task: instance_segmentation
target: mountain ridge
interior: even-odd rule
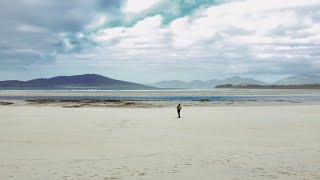
[[[320,84],[320,76],[318,75],[296,75],[294,76],[290,76],[279,80],[273,83],[267,83],[251,78],[243,78],[238,76],[234,76],[229,78],[223,79],[213,79],[205,81],[194,80],[188,82],[176,80],[168,81],[161,81],[154,83],[147,84],[149,85],[160,88],[213,88],[220,85],[225,85],[229,84],[238,85],[244,84],[261,85],[294,85],[315,84]],[[175,82],[179,82],[179,84],[177,83]],[[195,82],[197,83],[192,83]]]
[[[234,76],[229,78],[221,80],[217,79],[213,79],[205,81],[195,80],[187,82],[178,80],[165,81],[161,81],[154,83],[148,84],[148,85],[160,88],[205,88],[203,89],[209,88],[213,88],[218,85],[229,84],[238,84],[247,83],[263,85],[267,83],[250,78],[243,78],[238,76]]]
[[[295,85],[312,84],[319,84],[320,82],[320,77],[319,75],[315,75],[303,74],[304,75],[299,75],[287,77],[277,81],[273,84],[278,85]]]
[[[150,89],[155,87],[148,86],[141,84],[125,81],[113,79],[103,76],[96,74],[82,74],[84,75],[62,76],[58,76],[50,78],[42,78],[34,79],[26,81],[12,80],[4,81],[0,81],[0,87],[37,87],[60,88],[66,88],[70,87],[77,88],[127,88],[146,89]]]
[[[277,85],[281,86],[292,85],[301,85],[320,84],[320,75],[307,75],[309,74],[291,76],[281,79],[273,83],[267,83],[251,78],[243,78],[238,76],[234,76],[229,78],[223,79],[213,79],[205,81],[195,80],[187,82],[178,80],[160,81],[155,83],[145,84],[147,85],[126,81],[113,79],[111,78],[96,74],[82,74],[84,75],[64,76],[58,76],[50,78],[39,78],[26,81],[12,80],[0,81],[0,87],[13,87],[17,88],[22,87],[37,87],[60,88],[102,88],[119,89],[123,88],[134,89],[144,89],[165,88],[188,89],[211,89],[217,86],[222,85],[241,85],[245,84],[265,86],[270,85]]]

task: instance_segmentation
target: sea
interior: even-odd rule
[[[125,100],[148,101],[320,101],[320,90],[314,89],[239,89],[154,89],[150,90],[124,89],[86,88],[17,88],[0,88],[0,100]]]

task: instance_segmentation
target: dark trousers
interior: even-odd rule
[[[177,110],[178,114],[178,118],[180,118],[180,110]]]

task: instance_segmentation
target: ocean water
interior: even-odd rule
[[[0,96],[0,100],[121,100],[154,101],[320,101],[320,96],[204,96],[206,97],[198,96]]]
[[[286,90],[262,89],[264,90],[254,89],[214,89],[210,90],[192,89],[172,89],[150,90],[137,90],[129,89],[125,90],[105,89],[22,89],[0,89],[0,100],[130,100],[153,101],[320,101],[320,90],[294,90],[290,89]]]

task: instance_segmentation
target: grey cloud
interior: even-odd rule
[[[93,42],[89,37],[98,34],[97,29],[86,29],[87,25],[99,15],[106,15],[108,20],[105,28],[117,26],[124,22],[124,15],[120,12],[124,0],[70,0],[64,1],[60,0],[54,1],[32,0],[17,0],[15,1],[0,1],[0,75],[2,79],[6,76],[15,77],[16,72],[20,77],[27,78],[22,74],[28,71],[28,76],[33,77],[50,75],[51,76],[65,74],[98,73],[120,79],[136,81],[147,74],[153,75],[145,77],[145,81],[151,81],[176,78],[184,80],[201,79],[210,79],[225,76],[240,75],[257,76],[261,77],[265,74],[282,75],[313,73],[317,74],[320,70],[319,55],[320,57],[319,41],[312,40],[308,41],[295,41],[297,40],[317,36],[319,32],[311,33],[307,31],[302,31],[310,27],[302,23],[303,17],[309,17],[312,21],[311,26],[320,24],[320,13],[316,11],[319,7],[307,7],[294,10],[300,22],[294,26],[279,26],[270,31],[265,36],[272,38],[272,41],[252,42],[235,42],[230,40],[238,37],[255,36],[254,30],[250,31],[235,24],[226,25],[223,29],[212,33],[207,30],[208,35],[198,39],[188,47],[177,48],[173,46],[175,35],[167,32],[159,35],[155,41],[133,41],[130,47],[130,36],[121,36],[105,42]],[[174,18],[191,15],[194,10],[186,6],[186,11],[174,16],[158,7],[154,7],[155,12],[145,12],[149,15],[163,15],[163,21],[160,30],[165,30]],[[136,35],[138,40],[146,38],[156,31]],[[267,54],[271,57],[264,58],[256,57],[261,54]],[[281,41],[276,38],[288,37],[289,41]],[[197,21],[198,16],[191,17],[189,21]],[[145,18],[145,13],[134,19]],[[118,48],[122,41],[125,46]],[[169,5],[173,1],[164,1]],[[203,2],[208,3],[212,0],[205,0]],[[288,58],[284,55],[292,55]],[[78,32],[83,33],[81,37]],[[201,27],[198,31],[202,31]]]
[[[53,1],[31,0],[18,0],[14,1],[0,1],[0,5],[1,9],[0,14],[0,47],[5,47],[8,51],[17,53],[9,53],[0,52],[0,59],[1,67],[16,66],[22,67],[21,66],[32,63],[36,61],[47,61],[53,58],[43,58],[59,52],[69,52],[65,48],[63,43],[65,39],[69,38],[74,48],[73,51],[79,51],[86,47],[93,46],[95,45],[86,39],[76,38],[74,34],[78,32],[85,31],[85,26],[92,21],[97,14],[107,14],[119,12],[122,2],[121,0],[71,0],[65,1],[61,0]],[[18,53],[27,49],[31,49],[36,52],[40,52],[36,55],[25,52],[23,53]]]

